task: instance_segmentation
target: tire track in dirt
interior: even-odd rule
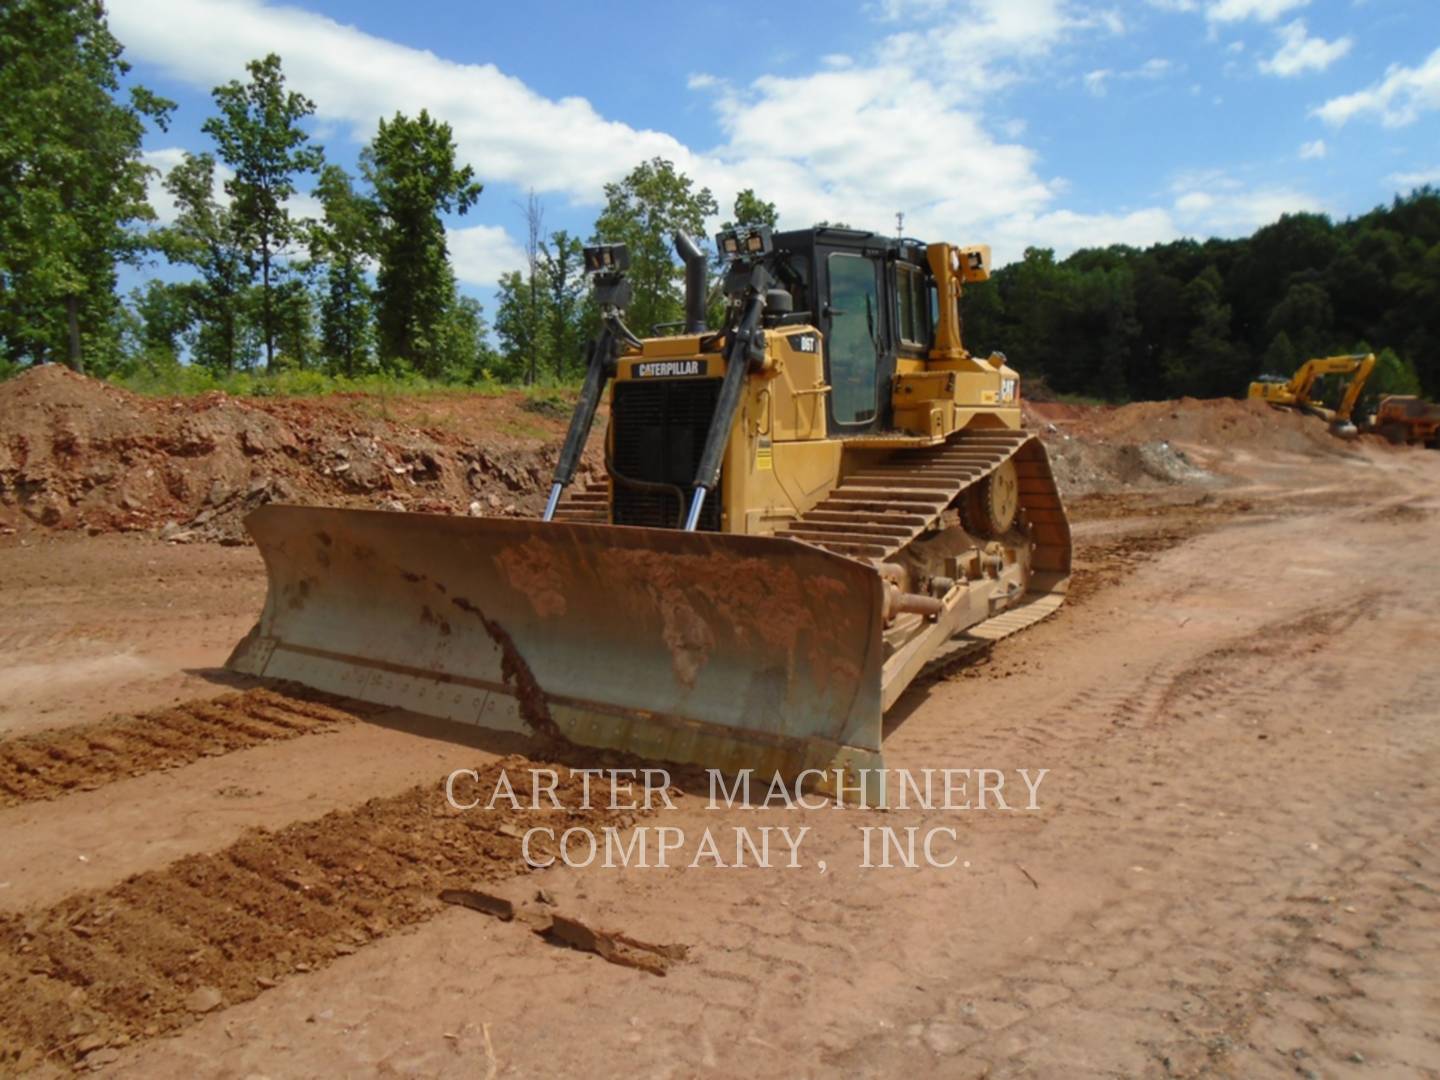
[[[897,1039],[939,1071],[958,1060],[992,1078],[1035,1075],[1338,1076],[1362,1069],[1433,1070],[1440,1061],[1440,1040],[1421,1034],[1437,1000],[1426,979],[1440,958],[1440,941],[1418,929],[1440,917],[1440,808],[1412,778],[1433,775],[1438,761],[1434,738],[1424,738],[1425,704],[1440,694],[1440,674],[1407,672],[1375,629],[1376,621],[1424,616],[1401,595],[1368,593],[1287,617],[1142,680],[1134,694],[1083,691],[1071,700],[1075,709],[1116,711],[1115,724],[1096,738],[1072,741],[1097,792],[1116,790],[1127,759],[1166,779],[1152,790],[1130,787],[1116,834],[1142,861],[1106,904],[1034,943],[1020,963],[912,1014],[910,1022],[880,1044],[851,1042],[823,1057],[826,1064],[861,1073],[898,1054]],[[1341,665],[1367,673],[1387,694],[1368,719],[1394,726],[1354,725],[1355,750],[1342,738],[1291,761],[1288,738],[1327,720],[1295,704],[1325,701]],[[1256,752],[1270,744],[1285,764],[1313,775],[1316,794],[1287,804],[1265,798],[1267,775],[1278,760]],[[1239,801],[1219,813],[1199,814],[1217,772],[1240,780]],[[1114,1037],[1081,1063],[1073,1048],[1098,1029]],[[1176,876],[1194,882],[1190,894],[1163,898],[1159,882]],[[1085,795],[1072,804],[1085,817],[1103,816],[1102,796]]]
[[[0,741],[0,808],[91,790],[120,779],[185,765],[200,759],[241,750],[263,743],[330,731],[381,709],[288,685],[282,691],[258,688],[91,724]]]
[[[440,784],[429,784],[274,832],[260,831],[218,852],[189,856],[161,870],[138,875],[114,887],[71,897],[46,909],[0,919],[0,1073],[22,1074],[44,1063],[98,1067],[113,1059],[121,1046],[184,1028],[209,1011],[252,999],[281,981],[312,972],[400,928],[422,922],[441,910],[440,890],[503,880],[525,872],[521,838],[528,827],[628,827],[639,812],[583,807],[581,783],[562,766],[512,756],[477,770],[476,792],[493,791],[500,773],[553,767],[562,777],[556,790],[563,809],[513,810],[504,802],[491,811],[459,812],[447,804]],[[530,849],[536,855],[556,854],[542,837]]]

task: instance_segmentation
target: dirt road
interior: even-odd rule
[[[140,711],[185,705],[171,729],[211,725],[166,756],[119,741],[103,777],[67,761],[64,790],[12,790],[0,827],[0,1070],[104,1068],[123,1076],[249,1076],[808,1075],[1377,1077],[1440,1076],[1440,674],[1433,638],[1440,597],[1440,455],[1373,450],[1327,460],[1215,450],[1235,483],[1083,500],[1075,506],[1081,571],[1076,603],[980,662],[910,693],[895,711],[885,755],[892,769],[1000,769],[1012,809],[712,809],[696,790],[641,823],[714,834],[732,862],[734,826],[807,828],[794,868],[691,866],[693,839],[661,868],[559,868],[520,876],[518,816],[447,810],[439,782],[453,768],[490,769],[519,747],[395,713],[316,713],[251,697],[215,670],[258,606],[262,585],[254,552],[106,537],[4,548],[0,714],[5,740],[45,751],[64,737],[102,740]],[[522,926],[437,902],[446,884],[546,896],[591,924],[691,949],[663,979],[551,944]],[[936,866],[864,868],[863,826],[933,833]],[[1046,772],[1032,811],[1013,777]],[[557,820],[590,828],[612,819],[575,810]]]

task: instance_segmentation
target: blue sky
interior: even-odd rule
[[[589,234],[604,186],[650,155],[666,156],[714,191],[723,209],[744,186],[777,203],[782,226],[801,227],[823,218],[889,231],[902,210],[909,235],[967,243],[990,242],[1002,263],[1034,244],[1066,253],[1081,246],[1244,234],[1290,210],[1321,210],[1340,218],[1364,211],[1420,183],[1440,183],[1440,0],[862,0],[858,2],[581,4],[535,0],[519,5],[435,1],[278,4],[252,0],[109,0],[110,22],[140,80],[180,104],[171,132],[152,134],[146,145],[157,167],[209,144],[198,128],[210,111],[209,88],[242,75],[246,59],[279,52],[291,84],[318,103],[312,130],[331,158],[350,168],[379,116],[425,108],[454,125],[461,155],[487,187],[474,211],[452,222],[452,251],[463,286],[487,300],[497,274],[520,265],[523,218],[517,205],[532,187],[544,203],[546,227]]]

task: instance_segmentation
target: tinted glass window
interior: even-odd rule
[[[903,265],[897,265],[897,307],[901,341],[912,346],[922,346],[927,342],[928,333],[926,285],[922,274],[917,268]]]
[[[829,299],[828,350],[833,417],[839,424],[865,423],[874,418],[877,406],[877,366],[880,343],[879,306],[875,263],[858,255],[833,253],[828,257]]]

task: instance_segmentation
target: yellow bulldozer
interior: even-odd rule
[[[1248,398],[1263,400],[1276,407],[1297,410],[1324,419],[1330,426],[1331,432],[1341,438],[1353,438],[1359,433],[1351,417],[1376,363],[1374,354],[1346,354],[1307,360],[1291,377],[1264,375],[1249,385]],[[1337,376],[1343,379],[1338,405],[1334,409],[1325,406],[1319,399],[1320,381],[1329,376]]]
[[[747,226],[720,233],[725,323],[706,326],[708,259],[688,236],[674,238],[686,272],[685,324],[674,333],[638,338],[623,321],[631,292],[626,248],[602,244],[584,253],[601,320],[542,520],[515,520],[270,505],[246,521],[268,568],[268,593],[261,619],[228,660],[229,668],[483,726],[732,771],[747,768],[797,777],[808,771],[880,769],[883,714],[923,670],[1029,625],[1059,608],[1071,573],[1070,527],[1042,443],[1021,428],[1019,379],[1000,353],[976,357],[961,344],[961,287],[989,276],[989,248],[918,242],[836,227],[784,232]],[[608,401],[604,482],[573,484],[600,406]]]

